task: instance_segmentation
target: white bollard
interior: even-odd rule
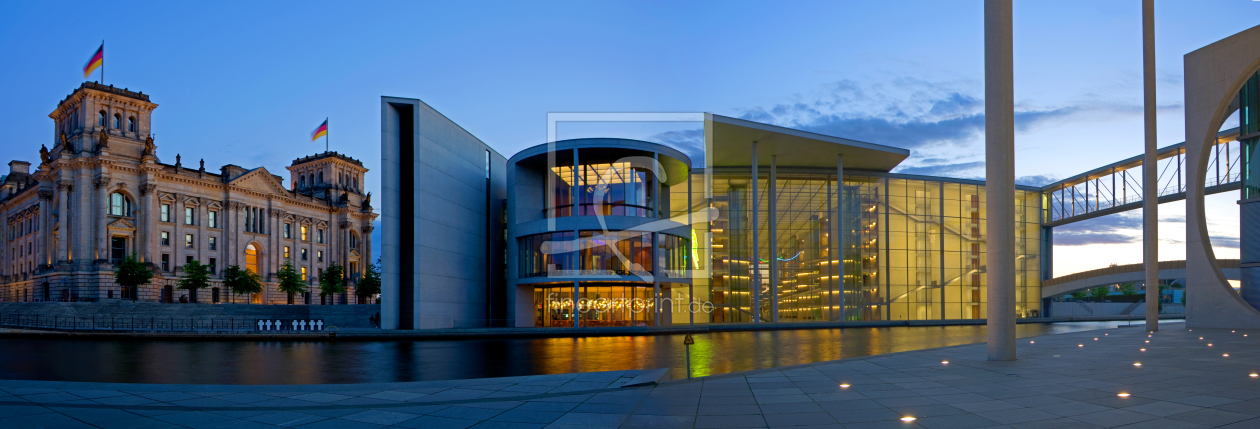
[[[316,323],[318,323],[318,330],[323,331],[324,329],[323,323],[322,320],[320,320]]]
[[[263,330],[263,324],[264,324],[262,320],[258,320],[257,323],[259,332]]]

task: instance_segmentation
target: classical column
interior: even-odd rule
[[[73,181],[64,179],[57,182],[58,194],[58,221],[59,227],[57,243],[57,259],[59,263],[63,261],[69,261],[69,244],[71,235],[70,218],[68,206],[73,186]]]
[[[72,210],[75,214],[75,228],[69,236],[75,237],[76,243],[74,256],[78,266],[77,269],[86,269],[91,263],[93,256],[91,249],[91,241],[93,237],[91,219],[92,209],[91,198],[93,186],[88,168],[79,168],[78,173],[78,183],[74,186],[78,189],[76,205]]]
[[[155,193],[157,184],[142,184],[139,188],[141,199],[141,214],[136,218],[144,220],[139,221],[141,229],[136,248],[142,248],[141,257],[145,263],[156,263],[158,259],[155,255],[160,237],[158,231],[156,201]]]
[[[106,215],[109,205],[109,187],[113,179],[102,171],[102,175],[96,179],[94,183],[97,190],[97,201],[94,208],[95,210],[94,216],[96,228],[93,235],[95,238],[95,248],[92,254],[93,259],[100,260],[107,260],[109,255],[108,246],[108,224],[109,220]]]
[[[54,263],[53,257],[52,242],[53,231],[51,223],[51,200],[53,196],[53,191],[49,190],[38,191],[40,217],[39,218],[40,225],[39,229],[40,265],[50,265]]]
[[[1156,103],[1153,0],[1142,0],[1144,111],[1145,152],[1143,162],[1143,255],[1145,278],[1145,307],[1147,331],[1158,331],[1159,281],[1158,270],[1158,188],[1156,171],[1157,159]]]
[[[174,235],[171,239],[172,254],[171,271],[175,273],[176,267],[182,266],[184,260],[183,257],[186,243],[184,235],[183,226],[185,221],[184,212],[183,194],[174,194],[175,202],[172,206],[171,220],[174,225]]]
[[[1007,361],[1016,359],[1015,338],[1015,309],[1014,232],[1015,228],[1014,205],[1014,161],[1012,29],[1012,0],[986,0],[984,7],[985,45],[985,102],[987,225],[987,352],[989,361]]]

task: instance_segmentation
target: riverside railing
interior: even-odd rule
[[[230,333],[259,332],[259,321],[272,320],[277,319],[247,318],[225,318],[217,317],[201,318],[145,316],[118,316],[112,315],[72,316],[29,314],[0,314],[0,327],[45,329],[73,331],[117,332],[185,332]],[[295,331],[291,329],[284,329],[277,326],[278,329],[266,332],[287,331]]]

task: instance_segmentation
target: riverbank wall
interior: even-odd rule
[[[266,319],[293,320],[322,320],[326,326],[342,328],[370,328],[370,318],[380,312],[379,304],[343,305],[260,305],[238,304],[171,304],[115,300],[96,302],[51,302],[29,303],[10,302],[0,303],[0,322],[20,315],[24,320],[38,315],[41,319],[64,318],[127,319],[131,318],[150,319],[177,319],[181,320],[232,319],[243,320]]]

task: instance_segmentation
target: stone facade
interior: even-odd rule
[[[315,277],[334,262],[347,268],[348,293],[331,299],[334,303],[354,303],[353,286],[372,261],[370,237],[374,218],[369,196],[362,191],[366,169],[358,160],[331,151],[295,160],[289,169],[291,187],[262,167],[250,169],[225,164],[217,173],[206,171],[203,161],[194,168],[184,167],[178,153],[173,164],[161,163],[150,127],[151,112],[156,107],[147,94],[86,82],[60,103],[50,115],[55,125],[52,148],[40,148],[41,162],[33,173],[29,162],[10,161],[10,173],[0,181],[0,214],[4,221],[0,245],[0,301],[137,299],[141,301],[174,301],[189,291],[174,289],[185,263],[194,259],[213,267],[212,288],[200,290],[195,302],[225,302],[234,300],[221,286],[221,269],[233,264],[259,273],[265,282],[265,292],[249,297],[234,297],[237,302],[285,304],[290,297],[277,291],[276,272],[287,259],[312,283],[313,297],[294,296],[294,302],[320,301]],[[127,254],[134,254],[156,271],[156,278],[133,294],[114,283],[114,266]]]

